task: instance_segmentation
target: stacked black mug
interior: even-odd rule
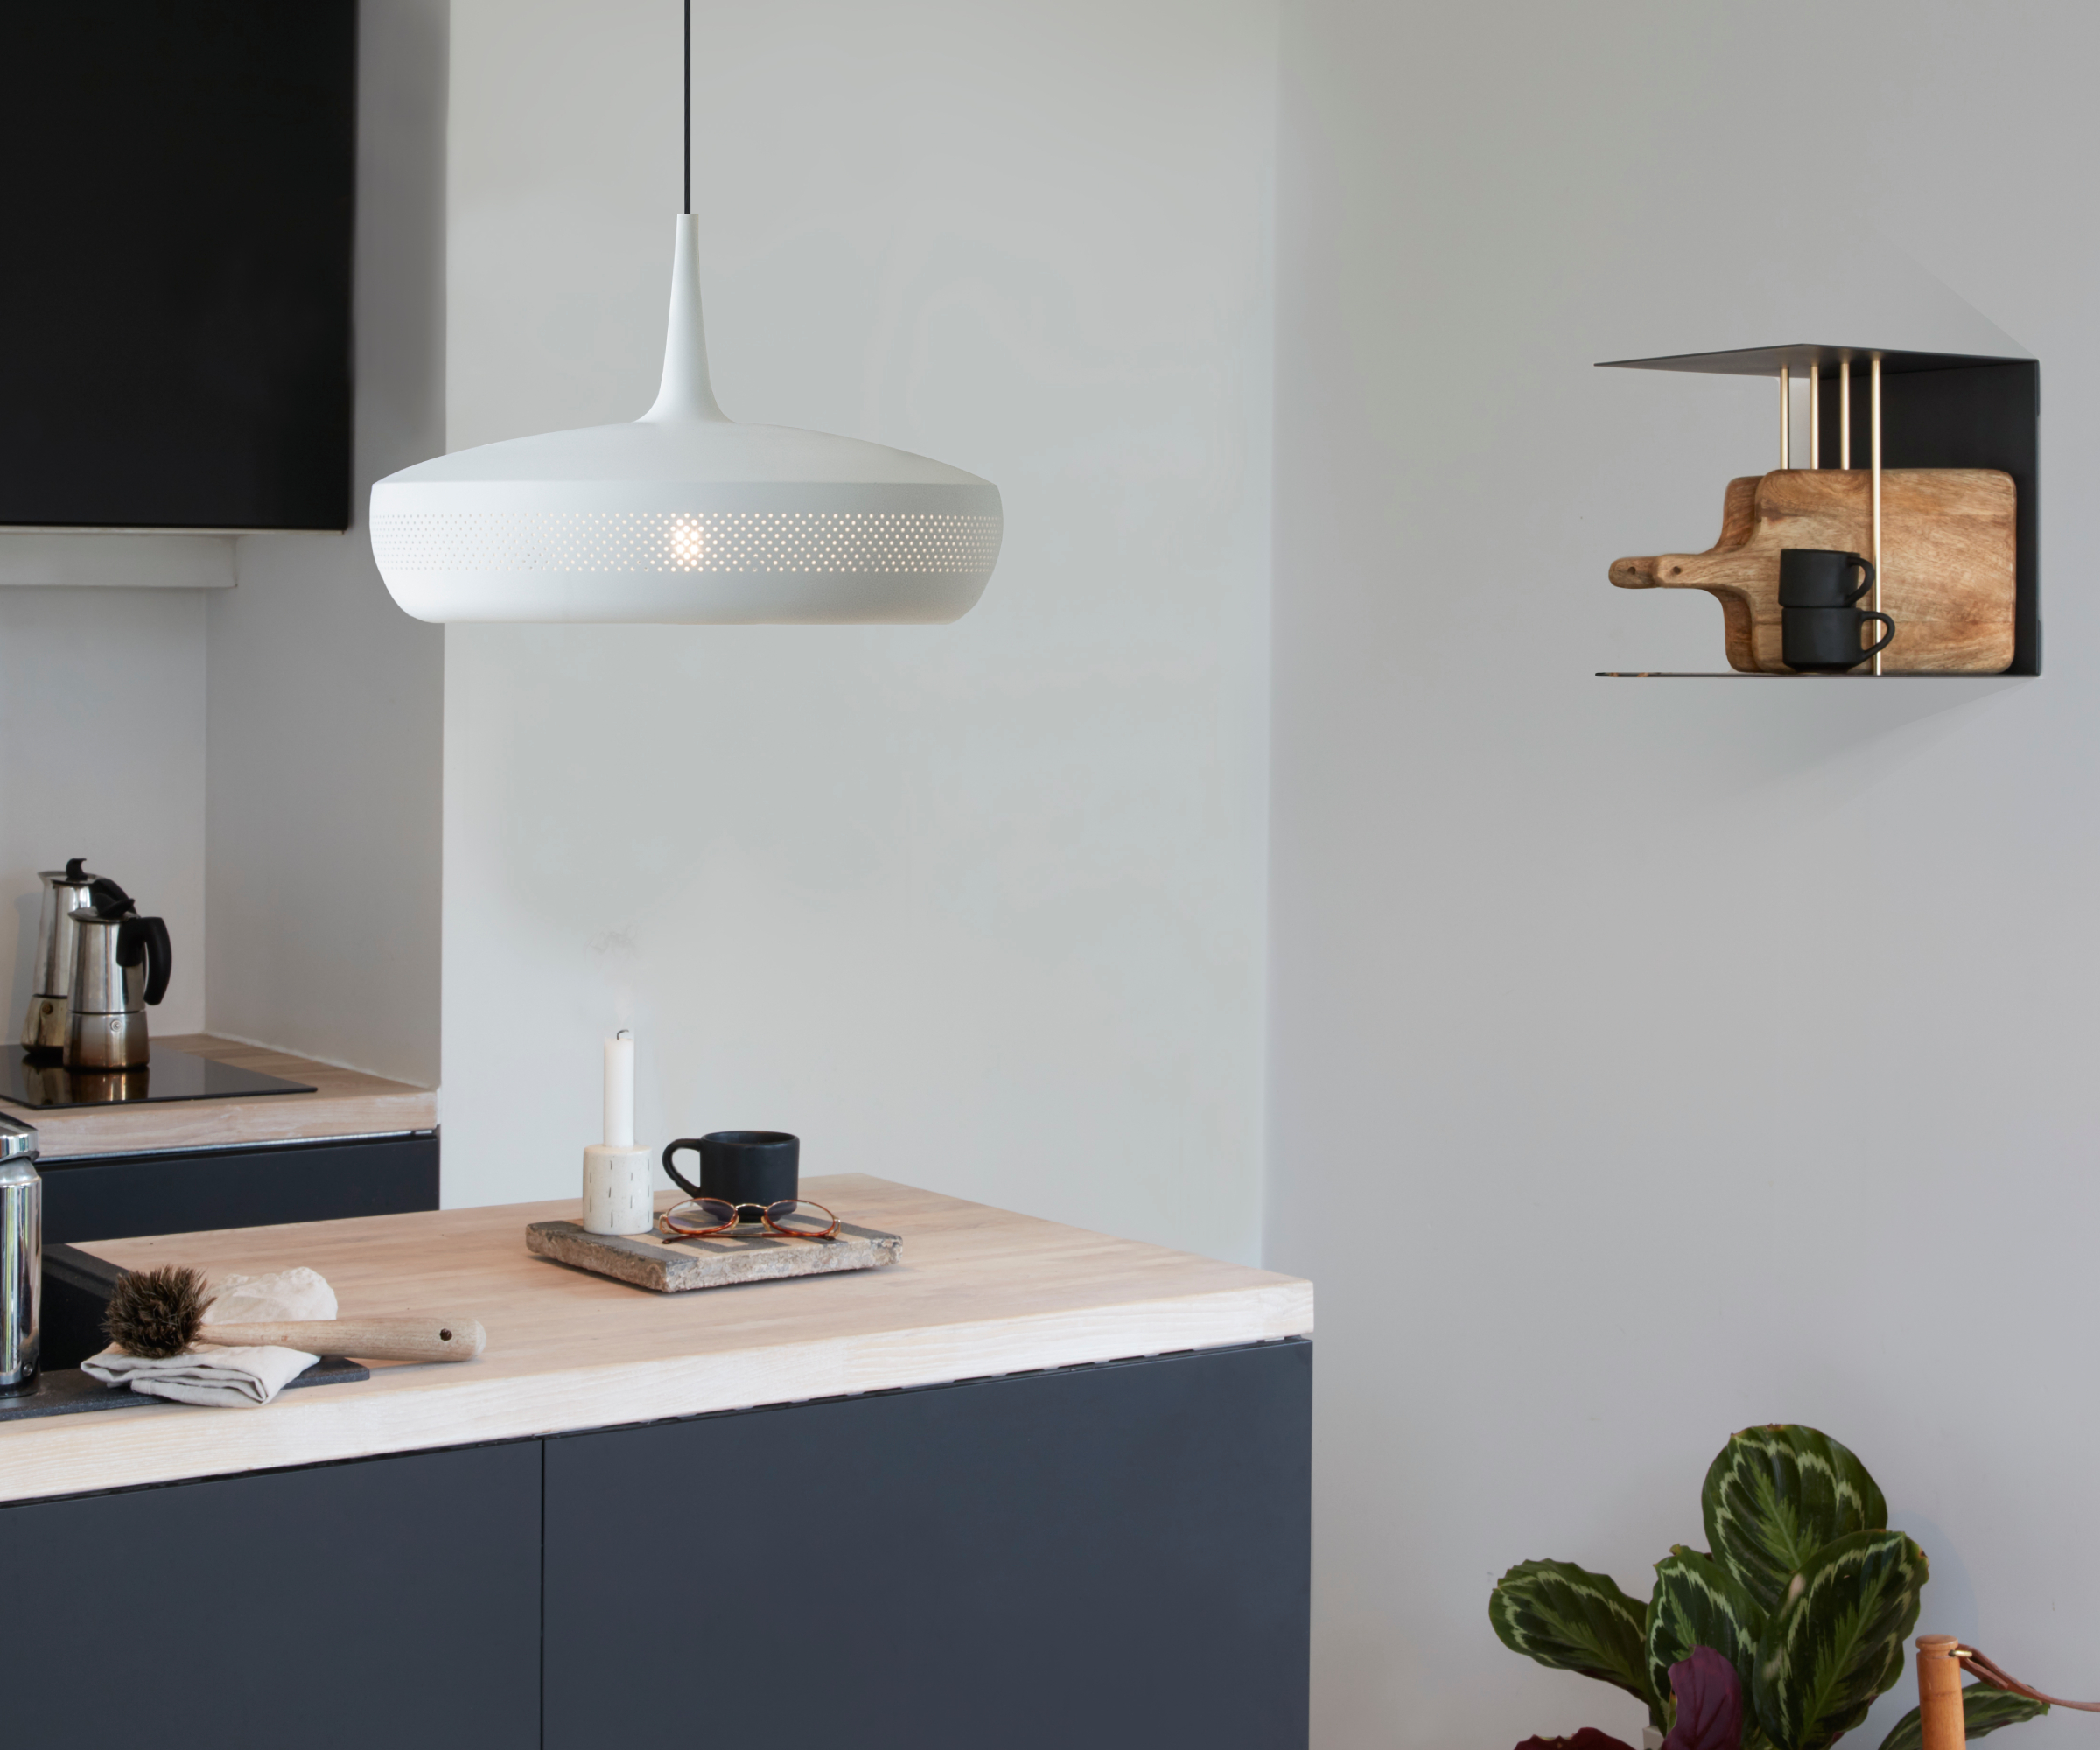
[[[1782,611],[1782,658],[1788,668],[1809,672],[1844,673],[1887,647],[1894,636],[1895,624],[1887,614],[1854,606],[1875,584],[1874,565],[1859,554],[1829,550],[1786,549],[1782,553],[1779,597]],[[1867,620],[1879,620],[1885,629],[1878,644],[1862,648],[1860,631]],[[1863,577],[1855,587],[1849,581],[1855,568]]]

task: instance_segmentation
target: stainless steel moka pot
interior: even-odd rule
[[[21,1395],[36,1388],[40,1350],[41,1229],[41,1180],[35,1166],[38,1135],[32,1127],[0,1114],[0,1396]]]
[[[61,871],[38,872],[43,886],[36,956],[32,968],[32,991],[20,1037],[23,1050],[34,1060],[56,1062],[62,1055],[66,1043],[69,994],[75,957],[75,931],[71,914],[92,904],[92,891],[99,878],[84,871],[82,859],[74,858]]]
[[[129,898],[110,882],[96,888],[94,903],[70,914],[75,934],[75,959],[69,995],[65,1065],[71,1071],[118,1070],[145,1065],[150,1057],[145,1008],[163,1000],[172,969],[172,948],[163,919],[137,916]]]

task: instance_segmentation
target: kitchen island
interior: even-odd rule
[[[1290,1746],[1306,1742],[1312,1291],[1306,1282],[1034,1220],[862,1176],[805,1182],[847,1221],[904,1236],[900,1264],[665,1297],[527,1255],[525,1224],[574,1215],[570,1201],[98,1242],[84,1249],[123,1269],[172,1262],[253,1273],[308,1264],[335,1284],[344,1315],[419,1311],[478,1316],[489,1345],[471,1364],[373,1367],[370,1379],[295,1390],[254,1411],[150,1405],[0,1424],[0,1525],[14,1558],[53,1578],[26,1648],[53,1743],[147,1728],[162,1745],[228,1744],[229,1695],[258,1735],[274,1718],[304,1745],[542,1745],[558,1750],[627,1741],[940,1746]],[[106,1685],[111,1577],[172,1601],[167,1629],[121,1654],[127,1689]]]

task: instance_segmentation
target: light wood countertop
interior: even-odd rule
[[[154,1044],[314,1086],[316,1092],[41,1110],[0,1100],[0,1111],[37,1126],[41,1158],[55,1164],[84,1157],[173,1149],[192,1149],[428,1130],[438,1123],[436,1091],[205,1034],[157,1038]]]
[[[1310,1334],[1313,1288],[1303,1280],[1044,1222],[858,1174],[805,1180],[805,1191],[853,1222],[903,1235],[902,1262],[888,1267],[668,1295],[633,1287],[527,1254],[525,1224],[577,1215],[572,1200],[97,1242],[81,1248],[128,1269],[170,1262],[251,1274],[308,1264],[335,1286],[342,1316],[423,1312],[479,1317],[488,1333],[485,1354],[471,1363],[374,1366],[370,1380],[286,1391],[266,1408],[234,1410],[158,1405],[0,1424],[0,1500],[13,1500],[555,1432]]]

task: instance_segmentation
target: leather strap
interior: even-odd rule
[[[2009,1676],[1981,1652],[1967,1647],[1957,1646],[1954,1652],[1960,1667],[1988,1686],[2051,1705],[2078,1711],[2100,1712],[2100,1703],[2069,1701],[2047,1695]]]

